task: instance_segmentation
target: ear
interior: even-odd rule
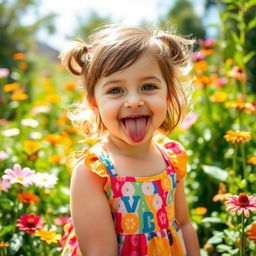
[[[97,103],[95,97],[94,97],[90,100],[90,104],[93,109],[94,110],[98,109]]]

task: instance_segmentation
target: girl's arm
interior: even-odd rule
[[[178,183],[177,184],[175,196],[175,214],[176,218],[178,221],[181,228],[184,241],[188,256],[200,256],[199,242],[198,241],[197,235],[193,227],[190,219],[188,207],[186,201],[183,180]]]
[[[103,188],[106,180],[89,170],[84,164],[79,163],[72,173],[71,182],[71,214],[75,229],[75,231],[78,241],[79,247],[83,256],[116,256],[118,253],[118,248],[116,235],[114,226],[108,201]]]

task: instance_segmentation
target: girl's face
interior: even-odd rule
[[[140,143],[144,143],[150,139],[163,122],[166,116],[167,110],[167,86],[163,77],[156,59],[152,55],[151,53],[146,51],[139,59],[126,69],[116,72],[99,80],[95,87],[95,106],[103,122],[111,137],[122,141],[130,145],[137,145]]]

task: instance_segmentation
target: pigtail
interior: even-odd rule
[[[76,75],[86,75],[88,68],[90,55],[89,57],[89,51],[90,51],[92,47],[88,45],[81,41],[77,41],[69,48],[68,49],[64,49],[60,54],[59,58],[60,58],[63,65],[72,73]]]
[[[181,37],[171,34],[164,34],[166,35],[162,35],[158,36],[158,40],[159,38],[167,48],[168,49],[166,49],[169,54],[170,59],[174,65],[186,65],[191,60],[193,47],[195,41],[193,40],[185,39]]]

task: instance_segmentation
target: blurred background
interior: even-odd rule
[[[96,141],[80,136],[67,117],[67,108],[82,99],[84,92],[79,79],[69,74],[60,63],[58,57],[59,53],[70,41],[81,38],[86,41],[91,31],[99,26],[109,22],[142,27],[151,24],[156,24],[163,28],[174,27],[179,34],[195,38],[197,42],[194,51],[194,65],[191,73],[194,89],[192,108],[171,138],[180,141],[184,146],[188,154],[188,171],[186,179],[186,192],[191,214],[191,218],[199,236],[202,256],[223,256],[238,255],[241,245],[242,225],[239,216],[231,216],[225,207],[224,202],[230,194],[246,193],[251,196],[256,192],[256,143],[255,139],[256,123],[256,48],[256,0],[84,0],[65,1],[61,0],[0,0],[0,204],[0,255],[55,255],[59,255],[64,246],[67,231],[70,227],[69,196],[69,187],[70,177],[65,164],[65,159],[71,152],[92,146]],[[249,215],[244,226],[247,233],[245,255],[254,256],[256,249],[256,216]]]

